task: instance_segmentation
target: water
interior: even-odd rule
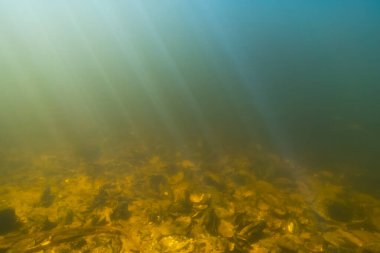
[[[145,227],[136,217],[144,213],[150,219],[149,232],[158,231],[167,239],[146,241],[148,246],[158,241],[162,251],[212,252],[199,246],[201,241],[195,233],[207,235],[207,241],[215,249],[218,235],[237,252],[256,250],[280,236],[292,236],[295,245],[308,244],[325,251],[347,248],[349,244],[375,252],[367,242],[379,237],[379,174],[380,108],[378,101],[380,74],[380,5],[375,1],[226,1],[96,1],[85,3],[74,1],[0,1],[0,167],[1,180],[3,184],[1,205],[9,222],[0,221],[0,226],[10,227],[11,234],[21,230],[32,238],[45,233],[66,234],[66,241],[76,241],[76,235],[87,236],[86,245],[77,248],[77,252],[96,249],[88,237],[95,236],[94,225],[102,236],[121,235],[126,223],[133,227]],[[165,201],[177,203],[182,188],[189,194],[188,205],[193,211],[147,212],[146,205],[153,209],[168,208]],[[251,213],[243,219],[258,223],[252,236],[244,235],[248,245],[233,239],[248,222],[237,223],[238,213]],[[57,238],[44,245],[29,245],[30,250],[61,250],[67,246]],[[157,250],[122,244],[120,252],[140,251],[153,252]],[[301,218],[314,220],[307,212],[314,212],[322,220],[319,225],[310,222],[303,223]],[[78,217],[90,214],[94,216],[91,226]],[[88,203],[82,203],[73,196],[78,194],[88,197]],[[188,245],[181,248],[166,249],[175,243]],[[295,192],[301,192],[302,205],[296,201]],[[276,245],[282,250],[294,250],[288,245]],[[224,210],[220,205],[234,206],[235,210]],[[303,206],[302,215],[294,208],[298,205]],[[262,229],[261,220],[265,221],[267,231]],[[12,248],[1,241],[0,247]],[[332,224],[342,229],[333,231]],[[156,227],[165,223],[169,228]],[[168,225],[173,220],[176,229]],[[201,227],[187,225],[188,221]],[[223,203],[222,196],[231,202]],[[284,204],[287,210],[277,209]],[[244,203],[240,209],[234,205]]]

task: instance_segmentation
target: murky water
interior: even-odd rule
[[[378,153],[380,137],[380,107],[378,103],[380,58],[380,5],[375,1],[322,1],[285,3],[281,1],[96,1],[89,3],[74,1],[20,1],[0,1],[0,252],[380,252],[380,246],[380,178]]]

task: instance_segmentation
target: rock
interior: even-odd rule
[[[184,169],[190,169],[195,167],[194,163],[192,161],[188,160],[184,160],[180,162],[180,166]]]
[[[179,172],[169,177],[169,179],[168,183],[172,184],[173,185],[177,184],[184,180],[185,176],[184,172],[182,171]]]
[[[298,252],[299,246],[297,240],[298,239],[294,236],[288,235],[280,238],[277,243],[279,247],[287,252]]]
[[[108,193],[108,189],[112,187],[112,185],[110,184],[105,184],[100,187],[97,194],[95,195],[93,200],[90,206],[89,205],[89,210],[95,209],[98,208],[102,208],[107,202],[109,194]]]
[[[220,220],[218,216],[216,215],[215,210],[211,208],[205,211],[202,219],[202,223],[207,232],[211,235],[217,235],[218,231],[219,223],[220,225]]]
[[[194,204],[201,204],[207,202],[208,198],[209,200],[209,195],[207,195],[203,193],[191,193],[189,197],[190,202],[192,202]]]
[[[380,253],[380,243],[378,242],[374,242],[370,243],[364,246],[365,252],[372,253]]]
[[[353,234],[349,232],[343,230],[339,230],[339,231],[343,238],[352,245],[354,245],[358,247],[362,247],[363,245],[363,241]]]
[[[187,234],[191,226],[192,221],[191,217],[187,216],[181,216],[176,218],[174,224],[175,222],[176,229],[179,233],[186,234]]]
[[[359,237],[356,235],[338,228],[337,230],[324,233],[322,237],[328,243],[332,246],[336,248],[359,248],[363,246],[364,246],[363,240]]]
[[[208,208],[209,207],[209,203],[211,199],[211,195],[210,194],[198,193],[191,193],[189,197],[190,202],[193,204],[193,208],[197,210],[204,210]]]
[[[194,252],[195,247],[194,246],[193,240],[183,236],[166,236],[161,239],[159,243],[161,247],[161,252],[169,253],[173,252],[173,253],[177,252],[181,252],[186,253]]]
[[[219,225],[218,227],[218,231],[220,235],[224,237],[229,238],[233,237],[234,233],[234,228],[233,224],[227,221],[223,220],[221,220]]]
[[[269,251],[269,250],[262,247],[254,247],[248,252],[251,253],[269,253],[273,251]]]
[[[55,198],[51,191],[51,189],[49,186],[45,188],[40,198],[40,205],[43,207],[47,207],[51,206],[54,201]]]
[[[243,222],[247,224],[243,226],[237,226],[241,228],[238,231],[235,236],[235,240],[237,244],[237,249],[244,252],[244,248],[246,248],[253,243],[259,240],[263,237],[263,231],[266,226],[266,222],[263,220],[253,222],[249,221]]]
[[[340,247],[345,245],[345,241],[340,235],[340,234],[333,231],[331,232],[325,232],[322,236],[325,241],[331,245],[335,247]]]
[[[272,211],[273,214],[277,217],[281,218],[285,218],[287,216],[287,212],[286,209],[282,208],[274,208]]]
[[[230,202],[225,202],[223,206],[215,206],[215,211],[218,216],[218,217],[223,218],[232,218],[235,213],[235,206],[234,204]]]
[[[330,201],[332,202],[328,203],[326,207],[327,211],[328,214],[331,219],[342,222],[348,222],[352,220],[354,213],[352,208],[347,204],[341,201]]]
[[[56,227],[57,225],[57,223],[52,221],[45,215],[35,215],[31,217],[29,217],[27,225],[30,227],[30,233],[45,231],[48,231]]]
[[[128,201],[124,199],[118,201],[117,205],[113,211],[111,215],[111,219],[113,220],[117,220],[122,219],[120,220],[125,220],[129,218],[131,214],[129,210],[128,209]]]
[[[151,188],[154,192],[158,192],[158,193],[162,192],[165,187],[166,189],[167,183],[168,185],[167,179],[165,176],[161,175],[151,175],[149,178],[149,183]]]
[[[72,223],[74,219],[74,213],[71,209],[62,207],[63,208],[58,209],[57,214],[58,218],[58,222],[64,225],[68,225]]]
[[[10,247],[3,246],[5,247],[1,246],[0,247],[0,253],[5,253],[9,252]]]
[[[147,210],[147,212],[146,214],[148,218],[149,222],[157,225],[161,224],[166,218],[168,215],[168,214],[167,210],[162,209],[162,207],[158,206],[153,206]],[[131,217],[133,217],[133,213],[131,211]]]
[[[321,252],[325,252],[324,249],[324,243],[323,239],[319,237],[307,238],[308,236],[306,238],[301,234],[300,238],[306,241],[303,244],[303,246],[307,253],[308,252],[314,252],[316,253]]]
[[[285,222],[285,221],[278,219],[269,219],[267,223],[267,227],[272,231],[279,231],[284,230]]]
[[[300,229],[299,230],[299,226],[296,220],[291,220],[289,221],[288,222],[286,228],[287,232],[291,233],[292,234],[298,233]]]
[[[17,216],[16,218],[15,210],[12,208],[2,208],[4,209],[0,209],[0,235],[8,233],[14,230],[18,227]]]
[[[350,231],[354,236],[362,242],[362,244],[363,248],[367,249],[367,245],[369,248],[369,245],[371,249],[375,249],[377,246],[378,251],[375,252],[380,252],[380,234],[363,230],[352,230],[354,231]],[[369,252],[373,252],[373,250],[368,250]]]
[[[226,188],[226,186],[224,182],[218,175],[214,174],[209,174],[205,176],[203,180],[206,185],[213,187],[218,190],[221,191],[225,190]]]
[[[264,211],[268,211],[270,208],[270,206],[266,203],[262,201],[259,201],[258,206],[256,206],[260,209],[258,210]]]

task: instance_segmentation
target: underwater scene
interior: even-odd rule
[[[286,1],[266,0],[128,0],[124,1],[28,0],[2,0],[0,4],[0,253],[67,253],[71,252],[128,253],[293,253],[321,252],[340,253],[353,252],[372,253],[380,251],[380,2],[375,0]]]

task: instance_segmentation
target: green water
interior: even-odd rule
[[[206,1],[175,2],[163,1],[92,2],[62,1],[47,2],[41,1],[1,1],[0,6],[0,123],[0,149],[4,152],[20,148],[34,150],[61,147],[75,148],[136,140],[183,148],[201,143],[217,153],[232,150],[246,150],[252,146],[259,145],[283,157],[314,169],[333,168],[340,171],[357,170],[361,176],[357,180],[362,185],[379,183],[379,161],[377,157],[379,148],[380,107],[378,103],[379,85],[380,5],[375,1],[321,1],[284,3],[279,1]]]

